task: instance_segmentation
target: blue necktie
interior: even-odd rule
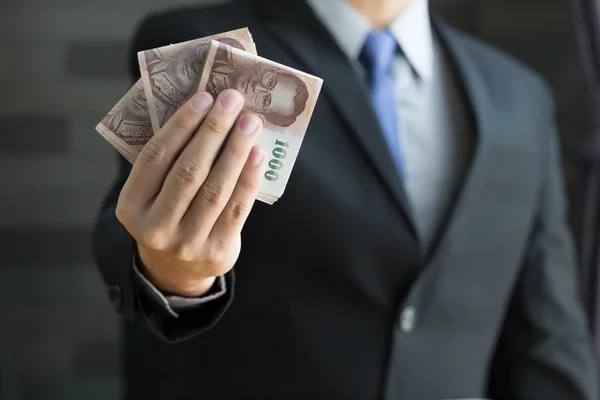
[[[367,81],[370,87],[372,103],[391,152],[393,158],[401,178],[403,177],[403,166],[398,137],[399,130],[396,112],[397,108],[394,93],[394,79],[391,68],[392,59],[398,46],[397,41],[388,30],[374,30],[369,35],[361,52],[359,60],[367,72]]]

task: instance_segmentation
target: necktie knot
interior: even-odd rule
[[[397,41],[390,31],[386,30],[372,30],[368,36],[361,53],[359,60],[365,68],[369,76],[373,77],[378,75],[387,73],[390,69],[392,60],[398,45]]]

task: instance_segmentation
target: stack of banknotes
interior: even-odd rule
[[[214,97],[227,88],[239,89],[245,99],[244,111],[256,113],[263,119],[264,127],[256,144],[266,150],[268,162],[257,199],[268,204],[276,202],[283,194],[298,154],[323,83],[322,79],[260,57],[248,28],[243,28],[225,33],[149,50],[141,51],[138,55],[141,77],[135,84],[96,127],[97,131],[133,165],[143,147],[174,113],[183,104],[197,92],[207,91]]]

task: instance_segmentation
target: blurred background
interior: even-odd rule
[[[14,399],[76,400],[117,399],[120,389],[118,374],[120,321],[113,310],[92,259],[90,248],[91,231],[100,204],[116,172],[116,154],[94,130],[96,124],[131,85],[127,72],[126,54],[132,33],[140,19],[150,12],[193,2],[188,0],[102,0],[1,0],[0,6],[0,89],[0,361],[4,375],[2,379]],[[558,121],[563,140],[567,144],[577,142],[576,111],[576,63],[568,3],[564,0],[430,0],[432,8],[456,25],[509,52],[541,73],[552,86],[558,104]],[[569,196],[575,204],[583,186],[583,166],[567,156],[565,164]]]

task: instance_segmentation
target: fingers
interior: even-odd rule
[[[199,93],[182,106],[143,148],[133,167],[129,178],[123,188],[119,205],[122,207],[140,210],[149,206],[149,202],[154,198],[159,191],[174,161],[196,131],[201,122],[207,115],[213,103],[212,95],[205,93]],[[130,214],[129,210],[124,214]]]
[[[177,111],[166,124],[147,144],[136,161],[118,202],[117,217],[137,241],[144,266],[160,284],[175,293],[204,293],[207,278],[223,275],[231,268],[239,252],[239,232],[249,213],[260,186],[265,160],[265,151],[253,147],[262,129],[262,122],[258,116],[249,113],[238,118],[244,102],[243,96],[235,90],[225,90],[214,101],[208,93],[197,94]],[[212,231],[215,239],[210,243],[206,241]]]
[[[160,219],[169,222],[174,227],[178,225],[207,178],[218,152],[235,122],[243,105],[243,98],[239,92],[232,90],[226,90],[221,93],[216,100],[214,106],[187,145],[181,152],[179,156],[174,162],[164,181],[162,188],[152,207],[150,219]]]
[[[257,195],[259,191],[263,176],[265,160],[265,151],[258,147],[254,147],[247,161],[230,199],[214,226],[209,236],[209,240],[219,242],[228,241],[237,235],[239,235],[246,220],[249,215]]]
[[[181,223],[184,230],[187,234],[194,235],[200,240],[205,240],[210,233],[215,223],[228,203],[235,188],[253,147],[262,129],[262,121],[258,116],[251,114],[244,114],[237,124],[217,162],[199,190]],[[258,189],[258,183],[252,180],[252,187],[250,181],[246,182],[247,188],[253,191]]]

